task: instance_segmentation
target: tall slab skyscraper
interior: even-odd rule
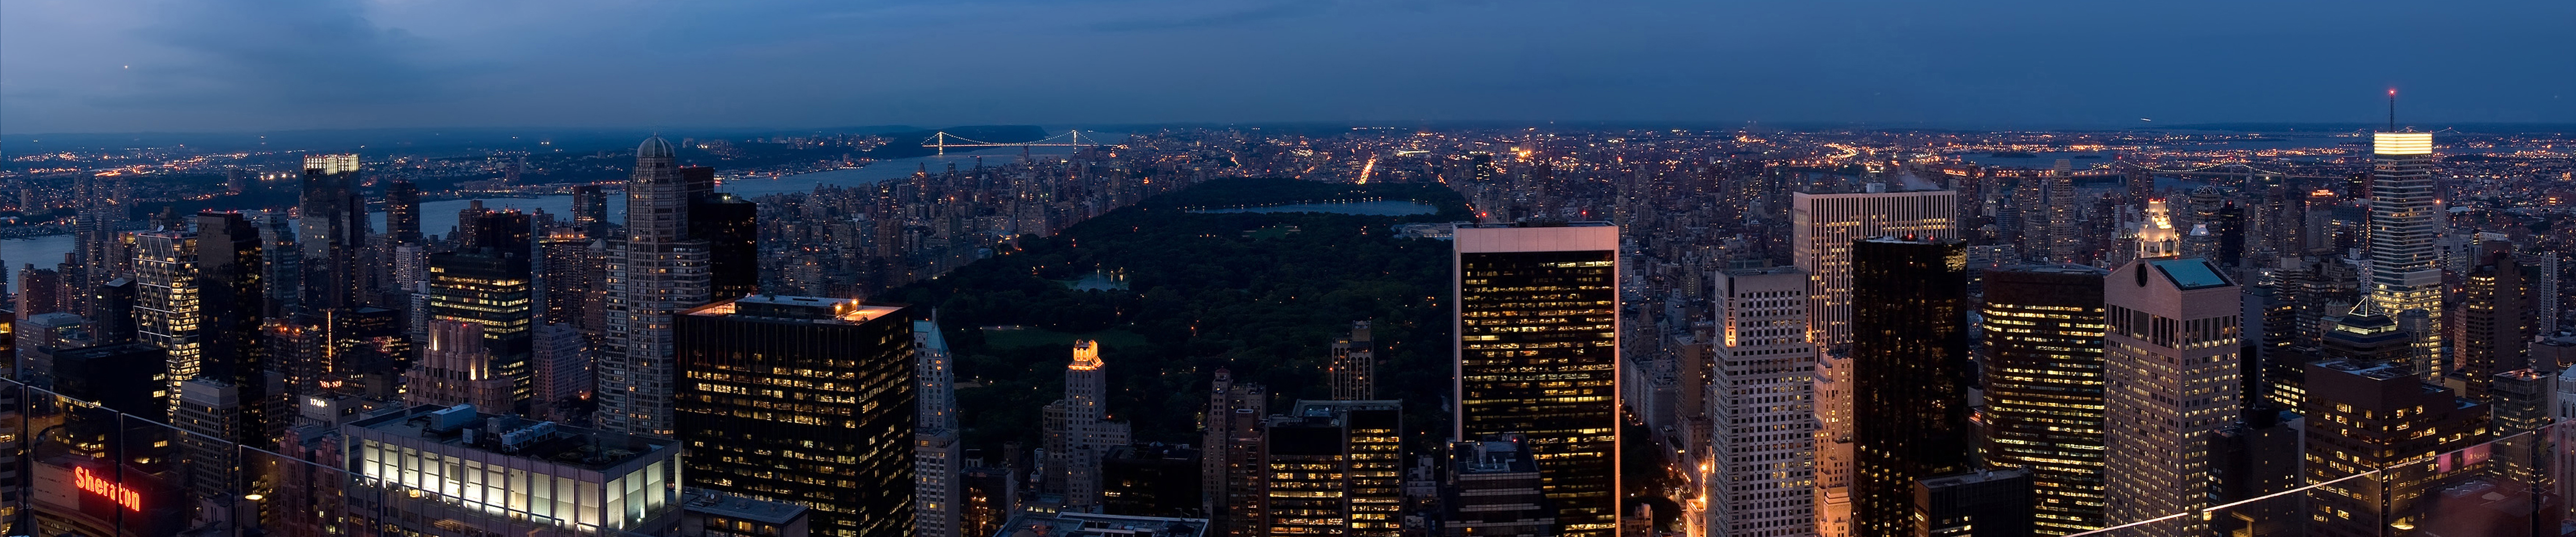
[[[606,343],[598,368],[600,410],[595,417],[601,428],[645,435],[668,436],[675,434],[672,409],[674,375],[671,319],[675,311],[707,303],[710,291],[708,245],[689,236],[689,188],[679,171],[671,144],[657,136],[647,139],[637,148],[637,161],[627,188],[627,224],[623,236],[611,241],[604,330]]]
[[[2084,265],[2048,265],[1989,270],[1984,273],[1982,306],[1984,414],[1984,460],[1991,466],[2029,469],[2033,490],[2033,530],[2042,535],[2066,535],[2103,527],[2102,465],[2103,377],[2103,288],[2106,271]]]
[[[2216,489],[2212,438],[2241,415],[2240,375],[2241,294],[2238,286],[2213,264],[2195,257],[2134,260],[2115,271],[2105,282],[2105,416],[2107,524],[2119,525],[2207,508]],[[2208,524],[2196,516],[2175,522],[2153,525],[2137,535],[2201,535]]]
[[[1617,293],[1618,227],[1601,221],[1551,224],[1461,224],[1454,234],[1453,273],[1457,279],[1452,302],[1458,324],[1456,438],[1482,438],[1492,435],[1521,434],[1530,439],[1542,475],[1544,494],[1556,507],[1557,536],[1606,537],[1618,534],[1620,504]]]
[[[1809,341],[1818,347],[1819,383],[1848,384],[1848,379],[1828,377],[1829,372],[1850,372],[1847,352],[1851,342],[1851,243],[1868,237],[1913,235],[1940,238],[1957,238],[1956,192],[1943,190],[1886,191],[1878,185],[1859,193],[1794,193],[1791,230],[1794,265],[1809,274]],[[1816,488],[1818,533],[1825,537],[1849,536],[1850,488],[1854,477],[1850,391],[1846,389],[1817,389]]]
[[[172,409],[180,404],[180,383],[197,377],[202,367],[205,320],[199,288],[197,233],[182,231],[157,231],[137,234],[135,260],[137,290],[134,311],[136,332],[141,341],[167,351],[164,385],[158,392]]]
[[[1792,266],[1721,271],[1714,279],[1717,330],[1713,376],[1704,404],[1713,423],[1707,494],[1709,527],[1713,535],[1783,537],[1810,535],[1814,526],[1813,466],[1797,462],[1813,458],[1815,346],[1807,340],[1808,276]]]
[[[356,154],[307,155],[304,160],[303,191],[297,223],[297,235],[303,246],[305,285],[301,306],[310,309],[358,306],[364,280],[361,259],[370,226],[365,201],[356,189],[360,161]]]
[[[1854,302],[1868,306],[1855,308],[1851,356],[1854,396],[1854,441],[1857,472],[1852,491],[1854,531],[1861,535],[1898,535],[1912,531],[1915,482],[1969,470],[1975,434],[1967,398],[1973,368],[1968,357],[1966,252],[1963,241],[1884,237],[1857,241],[1852,245]]]
[[[890,537],[915,535],[914,444],[918,391],[913,310],[901,305],[864,303],[847,299],[760,295],[706,305],[675,314],[678,366],[688,373],[680,382],[677,437],[690,453],[683,476],[688,485],[754,498],[812,507],[812,534],[833,537]]]
[[[2432,133],[2383,132],[2374,134],[2373,149],[2375,164],[2370,176],[2367,257],[2369,264],[2365,288],[2370,304],[2391,317],[2401,319],[2401,326],[2415,338],[2415,345],[2425,367],[2416,371],[2426,379],[2438,378],[2447,373],[2441,319],[2443,308],[2443,273],[2439,263],[2441,254],[2434,240],[2443,223],[2436,199],[2434,172],[2438,159],[2432,152]],[[2425,317],[2419,326],[2405,326],[2408,312],[2421,311]]]

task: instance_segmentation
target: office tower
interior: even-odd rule
[[[538,296],[539,310],[544,323],[583,326],[587,317],[588,293],[597,286],[589,279],[599,262],[591,254],[590,247],[594,240],[575,228],[557,227],[543,231],[538,238],[538,258],[535,262],[540,284]]]
[[[624,285],[608,287],[604,332],[606,341],[599,363],[599,411],[595,418],[602,428],[648,435],[673,435],[673,371],[672,314],[707,302],[709,295],[708,244],[689,237],[687,186],[675,166],[672,145],[657,136],[646,140],[637,148],[637,162],[627,188],[627,223],[623,238],[611,242],[606,277]]]
[[[1793,267],[1730,269],[1713,277],[1717,344],[1713,348],[1715,369],[1703,404],[1712,422],[1707,481],[1708,520],[1705,525],[1715,535],[1758,536],[1811,535],[1815,522],[1813,484],[1815,467],[1800,462],[1812,459],[1815,444],[1814,399],[1815,349],[1807,339],[1808,281],[1806,273]]]
[[[490,351],[485,345],[485,326],[463,320],[442,319],[431,321],[429,336],[418,363],[405,372],[405,405],[452,406],[466,403],[478,408],[507,409],[516,404],[511,379],[496,373],[489,358]]]
[[[2208,255],[2222,267],[2231,268],[2243,266],[2243,259],[2246,252],[2246,228],[2247,220],[2244,209],[2231,200],[2222,202],[2202,224],[2206,226],[2213,237],[2214,251]]]
[[[1985,271],[1982,306],[1984,414],[1983,460],[1988,466],[2027,469],[2032,490],[2032,530],[2044,535],[2067,535],[2103,527],[2103,391],[2104,283],[2107,271],[2083,265],[2050,265]]]
[[[1021,510],[1016,500],[1020,495],[1020,473],[1011,468],[976,467],[964,470],[961,475],[962,498],[959,535],[972,537],[993,535],[1013,513]],[[1218,535],[1212,531],[1208,535]]]
[[[92,340],[98,345],[138,341],[139,320],[138,302],[141,292],[140,285],[132,278],[114,278],[89,290],[88,301],[93,312]]]
[[[1831,194],[1794,193],[1790,234],[1794,265],[1810,275],[1809,341],[1818,347],[1819,383],[1835,382],[1826,372],[1846,371],[1851,329],[1851,242],[1868,237],[1913,235],[1938,238],[1959,236],[1955,215],[1956,193],[1938,190]],[[1854,478],[1851,403],[1847,390],[1818,390],[1817,517],[1820,534],[1826,537],[1849,536],[1850,488]]]
[[[480,324],[493,373],[513,382],[513,401],[524,403],[534,394],[534,379],[528,366],[533,350],[534,301],[532,267],[527,255],[527,213],[514,211],[482,212],[469,223],[460,219],[460,250],[429,255],[430,280],[426,316],[434,321],[451,320]],[[515,411],[510,407],[486,407],[496,412]]]
[[[2490,381],[2490,430],[2495,437],[2501,438],[2492,449],[2499,454],[2500,475],[2517,483],[2542,484],[2549,479],[2547,463],[2542,460],[2550,449],[2553,420],[2552,398],[2556,390],[2554,374],[2526,368],[2496,373]]]
[[[680,168],[684,181],[689,184],[688,227],[690,236],[707,241],[709,249],[709,269],[712,298],[727,299],[759,293],[759,264],[757,204],[729,193],[713,192],[716,183],[713,168],[690,166]]]
[[[1960,537],[1994,536],[2013,537],[2035,535],[2033,477],[2028,469],[2007,469],[2003,470],[1978,470],[1916,481],[1911,492],[1912,527],[1893,535]]]
[[[1911,530],[1914,481],[1970,470],[1974,436],[1967,396],[1974,372],[1968,355],[1965,251],[1963,242],[1888,237],[1855,241],[1852,247],[1852,302],[1871,306],[1854,309],[1851,360],[1854,375],[1857,477],[1852,491],[1854,532],[1865,535],[1894,535]]]
[[[203,498],[228,498],[249,492],[247,474],[242,473],[240,451],[235,442],[247,425],[242,420],[245,403],[232,384],[210,378],[194,378],[181,381],[179,402],[173,408],[170,425],[189,434],[176,435],[180,450],[182,474],[192,495]]]
[[[2296,535],[2303,522],[2295,496],[2272,497],[2303,486],[2301,440],[2307,422],[2297,411],[2275,406],[2271,402],[2257,401],[2246,405],[2240,421],[2221,428],[2212,443],[2217,493],[2212,499],[2220,505],[2237,504],[2222,511],[2212,523],[2216,529],[2234,535]]]
[[[1338,340],[1331,347],[1332,354],[1328,367],[1327,375],[1331,383],[1332,397],[1336,400],[1367,400],[1376,398],[1375,380],[1377,376],[1378,364],[1376,350],[1368,321],[1355,321],[1352,326],[1349,336]]]
[[[1075,340],[1072,349],[1072,360],[1066,367],[1063,398],[1047,405],[1044,410],[1045,482],[1049,491],[1062,494],[1069,509],[1085,509],[1099,505],[1101,497],[1099,465],[1108,448],[1130,443],[1129,424],[1107,422],[1105,400],[1107,393],[1105,364],[1101,359],[1097,341]]]
[[[2510,253],[2499,250],[2467,275],[2459,306],[2462,314],[2453,324],[2459,332],[2452,340],[2459,347],[2461,372],[2468,380],[2465,396],[2473,400],[2493,403],[2490,393],[2497,374],[2533,367],[2528,356],[2528,342],[2535,336],[2529,279],[2535,272],[2520,265]]]
[[[1264,505],[1267,495],[1267,472],[1261,458],[1264,444],[1267,392],[1261,385],[1234,383],[1229,370],[1219,368],[1212,379],[1210,403],[1202,422],[1202,486],[1205,509],[1211,520],[1211,536],[1246,537],[1264,535],[1267,529]]]
[[[1560,224],[1479,224],[1458,226],[1454,234],[1453,272],[1458,279],[1452,304],[1458,321],[1456,438],[1480,438],[1490,435],[1521,434],[1531,439],[1548,498],[1557,509],[1555,533],[1563,537],[1613,536],[1618,529],[1619,481],[1617,334],[1618,228],[1606,222]]]
[[[553,419],[568,419],[573,412],[563,405],[585,399],[593,392],[595,385],[590,350],[580,333],[569,325],[547,324],[533,329],[531,370],[535,388],[530,397],[531,415]]]
[[[348,497],[373,507],[347,509],[354,526],[401,534],[562,535],[601,536],[666,534],[678,519],[682,459],[679,443],[668,439],[617,434],[479,412],[473,407],[420,405],[348,423],[340,429],[348,448],[349,472],[345,486]],[[426,471],[422,468],[511,468],[485,472]]]
[[[197,261],[202,329],[201,376],[216,379],[232,386],[242,404],[241,428],[235,442],[248,445],[268,445],[283,431],[281,422],[271,422],[267,415],[275,406],[287,404],[269,390],[269,370],[273,367],[265,344],[267,336],[261,332],[263,315],[267,310],[265,247],[255,226],[239,212],[207,212],[197,215]]]
[[[395,179],[385,184],[385,208],[386,214],[385,233],[387,242],[418,243],[422,240],[419,189],[417,185],[409,180]]]
[[[2213,265],[2199,258],[2141,259],[2120,267],[2105,280],[2105,465],[2106,524],[2121,525],[2206,508],[2214,491],[2212,436],[2240,417],[2240,289]],[[2156,525],[2150,535],[2195,535],[2206,530],[2206,521],[2188,517],[2176,523]]]
[[[2071,160],[2059,159],[2050,173],[2042,179],[2047,187],[2047,200],[2048,222],[2046,242],[2049,260],[2060,263],[2073,263],[2082,260],[2084,247],[2083,236],[2079,231],[2080,220],[2077,215],[2077,199],[2071,175]]]
[[[681,377],[678,413],[682,440],[689,452],[687,478],[692,486],[764,500],[795,503],[811,507],[815,535],[841,537],[912,535],[914,519],[914,442],[917,388],[912,311],[900,305],[866,304],[855,300],[762,295],[709,304],[676,316]]]
[[[2419,507],[2430,505],[2435,492],[2450,486],[2456,478],[2479,474],[2484,464],[2453,452],[2478,444],[2488,438],[2488,406],[2454,396],[2449,389],[2423,382],[2417,373],[2399,365],[2333,359],[2308,365],[2309,400],[2306,408],[2306,475],[2311,485],[2369,472],[2383,473],[2334,486],[2315,488],[2309,494],[2309,535],[2340,536],[2384,536],[2389,527],[2406,528],[2420,521]],[[2430,455],[2435,461],[2416,462]]]
[[[2416,372],[2428,379],[2439,378],[2449,369],[2437,358],[2446,356],[2442,334],[2431,328],[2439,326],[2443,299],[2442,275],[2434,239],[2443,221],[2437,205],[2434,170],[2439,158],[2433,155],[2431,133],[2385,132],[2374,134],[2374,168],[2370,175],[2367,257],[2370,265],[2366,285],[2369,302],[2377,309],[2399,319],[2414,339],[2417,353],[2426,358]],[[2426,318],[2423,326],[2405,326],[2404,313],[2421,310]]]
[[[32,264],[27,264],[19,272],[20,287],[14,299],[14,311],[20,319],[36,315],[65,311],[60,292],[63,286],[62,275],[54,269],[38,269]]]
[[[199,284],[197,234],[192,232],[158,231],[137,234],[135,322],[139,340],[168,351],[163,396],[174,409],[179,403],[179,383],[198,377],[203,367],[206,320]]]
[[[262,309],[262,318],[280,319],[301,311],[304,288],[303,250],[292,221],[285,212],[264,210],[256,227],[262,245],[263,279],[266,286],[267,300]]]
[[[1377,400],[1369,401],[1299,401],[1288,414],[1267,419],[1267,443],[1263,459],[1268,474],[1266,510],[1270,535],[1308,534],[1393,537],[1403,529],[1398,514],[1401,507],[1401,406],[1399,401]]]
[[[961,491],[956,484],[963,461],[962,446],[958,440],[959,429],[958,414],[954,398],[954,374],[948,345],[934,319],[913,320],[911,332],[915,354],[918,401],[914,426],[915,534],[931,536],[959,536]]]
[[[1555,535],[1557,510],[1543,492],[1542,472],[1527,440],[1520,435],[1499,435],[1450,443],[1446,486],[1442,488],[1443,525],[1441,535],[1445,537],[1541,537]]]
[[[304,167],[303,192],[297,223],[297,235],[304,247],[304,309],[359,306],[364,282],[361,256],[367,244],[367,235],[371,225],[363,198],[357,190],[360,163],[356,154],[306,155]]]

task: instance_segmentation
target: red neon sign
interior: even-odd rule
[[[74,467],[75,484],[78,489],[99,495],[131,511],[140,512],[140,493],[118,483],[95,477],[84,467]]]

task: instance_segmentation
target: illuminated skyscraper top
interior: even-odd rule
[[[2428,358],[2444,356],[2439,320],[2442,314],[2443,274],[2438,262],[2441,254],[2433,241],[2442,224],[2435,194],[2433,171],[2438,158],[2432,152],[2433,139],[2431,133],[2383,132],[2374,134],[2373,152],[2376,163],[2370,177],[2370,198],[2367,241],[2368,279],[2365,283],[2369,303],[2383,313],[2400,318],[2407,312],[2421,310],[2426,319],[2423,326],[2404,326],[2416,339],[2418,352],[2430,366],[2416,372],[2431,379],[2447,372],[2442,360]]]

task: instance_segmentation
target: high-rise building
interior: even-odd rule
[[[1299,401],[1287,415],[1268,418],[1263,462],[1269,477],[1265,504],[1269,535],[1333,535],[1391,537],[1401,533],[1401,402],[1380,401]]]
[[[1332,353],[1327,373],[1331,383],[1332,397],[1336,400],[1367,400],[1376,398],[1375,380],[1377,376],[1378,363],[1375,346],[1368,321],[1355,321],[1348,337],[1337,340],[1331,347]]]
[[[90,289],[87,301],[92,312],[92,341],[101,345],[138,341],[140,316],[138,300],[142,293],[140,286],[133,277],[121,277],[108,280]]]
[[[179,384],[200,374],[203,366],[206,320],[199,286],[198,255],[198,237],[195,232],[158,231],[137,234],[135,317],[138,339],[167,351],[166,376],[161,394],[173,408],[180,404]]]
[[[757,204],[732,194],[714,192],[715,182],[712,168],[689,166],[680,170],[691,188],[688,225],[691,236],[708,242],[711,297],[715,299],[734,298],[758,293],[760,285],[757,212]]]
[[[1265,429],[1267,391],[1260,385],[1234,383],[1229,370],[1220,368],[1214,374],[1209,405],[1202,423],[1202,485],[1203,503],[1211,521],[1210,531],[1213,536],[1244,537],[1264,535],[1267,529],[1264,507],[1267,496],[1267,472],[1262,460]]]
[[[1441,535],[1445,537],[1542,537],[1555,535],[1557,511],[1544,493],[1542,471],[1527,439],[1518,435],[1497,435],[1476,440],[1452,442],[1449,447],[1448,473],[1441,500],[1444,509]]]
[[[595,225],[607,225],[606,198],[601,187],[597,185],[579,185],[574,188],[571,208],[573,220],[577,227],[588,229]]]
[[[1917,481],[1971,470],[1975,436],[1966,394],[1975,373],[1968,354],[1965,250],[1962,241],[1884,237],[1856,241],[1852,246],[1852,301],[1872,306],[1855,309],[1851,352],[1855,394],[1855,443],[1858,472],[1853,491],[1853,531],[1863,535],[1905,534],[1913,529],[1914,489]]]
[[[493,373],[513,382],[513,402],[524,405],[536,391],[529,364],[533,351],[533,329],[535,312],[532,265],[527,257],[528,214],[512,211],[483,211],[470,221],[459,221],[459,250],[429,255],[429,294],[425,314],[429,319],[462,321],[480,324]],[[489,407],[494,412],[525,410],[508,407]]]
[[[2435,238],[2443,224],[2435,188],[2434,172],[2439,158],[2433,154],[2432,133],[2375,132],[2373,147],[2375,165],[2369,180],[2367,297],[2374,308],[2400,320],[2401,326],[2413,337],[2418,355],[2425,356],[2416,372],[2428,379],[2439,378],[2449,371],[2440,358],[2447,356],[2440,327],[2444,287]],[[2424,326],[2405,326],[2404,313],[2420,310],[2425,317]]]
[[[184,380],[180,384],[180,397],[170,416],[170,425],[191,434],[175,435],[181,457],[180,472],[192,495],[203,498],[235,497],[252,492],[250,474],[243,471],[243,452],[233,440],[241,436],[247,424],[242,421],[244,402],[231,384],[216,379],[200,377]]]
[[[535,389],[529,398],[532,415],[554,420],[569,417],[571,408],[565,405],[585,399],[596,389],[590,350],[586,341],[577,330],[566,324],[546,324],[534,329],[531,366]]]
[[[405,405],[423,405],[450,406],[468,404],[480,408],[509,409],[516,403],[511,379],[496,373],[489,358],[491,350],[485,345],[486,326],[457,319],[431,320],[429,337],[422,348],[421,360],[405,372]]]
[[[2381,473],[2336,485],[2310,489],[2306,535],[2353,537],[2388,535],[2389,528],[2409,528],[2423,521],[2421,510],[2458,478],[2481,473],[2485,465],[2455,452],[2487,440],[2489,433],[2488,406],[2454,396],[2448,388],[2423,382],[2418,374],[2402,365],[2329,359],[2308,365],[2309,396],[2306,408],[2305,471],[2309,484],[2321,484],[2368,472]],[[2431,454],[2435,461],[2416,462]]]
[[[544,323],[574,325],[577,329],[585,326],[588,317],[589,293],[599,287],[589,279],[599,266],[599,260],[591,254],[590,247],[594,241],[586,234],[575,228],[558,227],[543,231],[538,238],[538,258],[534,263],[540,285],[537,295],[540,313]]]
[[[1063,397],[1044,408],[1044,483],[1051,492],[1062,494],[1067,508],[1080,510],[1099,506],[1101,501],[1100,462],[1109,448],[1130,443],[1130,430],[1127,424],[1107,421],[1106,407],[1107,386],[1105,364],[1101,359],[1099,343],[1091,340],[1075,340],[1072,349],[1072,359],[1066,366]]]
[[[360,164],[356,154],[330,154],[305,156],[303,194],[297,219],[298,237],[303,246],[304,292],[303,307],[309,309],[359,306],[364,282],[362,260],[370,224],[365,202],[357,189]]]
[[[286,412],[282,407],[288,403],[269,390],[271,362],[266,344],[267,336],[261,332],[262,316],[267,309],[265,247],[255,226],[239,212],[207,212],[197,215],[199,295],[204,326],[201,330],[202,355],[200,375],[227,383],[236,391],[242,414],[236,442],[247,445],[271,445],[284,426],[283,420],[268,420],[269,412]]]
[[[960,504],[963,498],[957,482],[964,462],[959,436],[958,410],[955,405],[953,364],[948,345],[934,320],[919,319],[912,324],[918,399],[914,434],[915,534],[927,536],[961,536]]]
[[[1808,277],[1795,267],[1728,269],[1713,277],[1717,345],[1713,345],[1715,367],[1704,404],[1711,421],[1705,498],[1709,505],[1707,526],[1714,535],[1776,537],[1811,535],[1815,525],[1812,458],[1815,444],[1814,399],[1815,349],[1808,339]]]
[[[912,311],[900,305],[866,304],[855,300],[761,295],[704,305],[678,314],[679,404],[680,439],[690,453],[686,478],[691,486],[764,500],[799,504],[812,508],[813,534],[834,537],[912,536],[914,520],[914,453],[917,389]]]
[[[63,279],[60,272],[52,269],[40,269],[28,263],[18,273],[20,286],[14,298],[14,312],[21,319],[43,314],[66,311],[62,298]]]
[[[607,286],[603,331],[606,342],[598,362],[599,408],[595,418],[602,428],[638,434],[672,436],[676,431],[673,419],[674,382],[672,330],[674,312],[706,303],[709,296],[708,244],[689,237],[687,185],[675,165],[672,145],[658,136],[646,140],[637,148],[637,162],[627,188],[626,225],[623,237],[610,241],[606,279],[620,283]],[[818,520],[829,518],[830,513],[818,513]]]
[[[2461,315],[2453,324],[2459,333],[2452,340],[2459,349],[2461,372],[2468,381],[2465,396],[2469,399],[2493,403],[2490,393],[2497,374],[2533,367],[2529,360],[2528,343],[2535,334],[2530,279],[2537,272],[2520,265],[2511,253],[2499,251],[2467,274],[2459,306]]]
[[[2198,258],[2138,259],[2114,271],[2105,281],[2105,464],[2106,524],[2120,525],[2206,508],[2216,491],[2213,439],[2216,432],[2238,420],[2241,410],[2240,289],[2214,265]],[[2206,530],[2207,521],[2188,516],[2182,521],[2154,525],[2148,535],[2197,535]]]
[[[1617,534],[1620,501],[1618,369],[1618,228],[1606,222],[1557,224],[1461,224],[1454,232],[1453,274],[1458,278],[1452,303],[1458,325],[1455,438],[1481,438],[1491,435],[1520,434],[1528,438],[1539,464],[1545,494],[1556,509],[1556,533],[1562,537],[1605,537]]]
[[[2031,535],[2038,529],[2033,522],[2034,501],[2032,477],[2028,469],[1978,470],[1916,481],[1912,492],[1912,527],[1907,531],[1887,535],[1912,535],[1918,537],[1971,537],[1994,536],[2015,537]]]
[[[1810,274],[1809,341],[1818,347],[1819,383],[1835,382],[1828,372],[1849,370],[1847,351],[1851,340],[1851,242],[1869,237],[1913,235],[1938,238],[1959,236],[1955,192],[1940,190],[1885,192],[1878,186],[1874,192],[1827,194],[1795,193],[1790,232],[1794,266]],[[1821,537],[1850,537],[1851,496],[1855,473],[1850,390],[1819,390],[1816,404],[1818,413],[1816,494],[1818,530]]]
[[[264,211],[257,225],[257,232],[262,245],[263,279],[266,286],[267,300],[261,313],[264,319],[284,319],[302,310],[304,286],[303,249],[292,221],[283,211]]]
[[[2032,531],[2042,535],[2067,535],[2103,527],[2103,394],[2104,281],[2107,271],[2083,265],[2050,265],[1985,271],[1982,309],[1984,413],[1983,460],[1988,466],[2029,469],[2032,492]]]
[[[386,214],[385,233],[387,242],[416,244],[422,242],[419,187],[409,180],[395,179],[385,185],[385,206]]]

